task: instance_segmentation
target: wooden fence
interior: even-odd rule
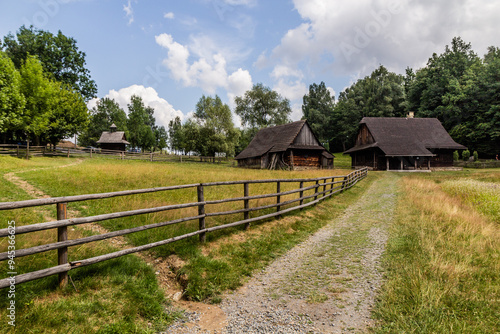
[[[0,155],[7,155],[16,156],[21,158],[33,156],[53,156],[76,157],[102,157],[119,159],[124,160],[141,160],[161,162],[204,162],[217,163],[232,162],[233,160],[229,158],[223,157],[184,155],[177,155],[163,154],[159,152],[136,152],[109,150],[105,150],[98,148],[79,148],[57,147],[53,148],[46,146],[31,146],[11,144],[0,144]]]
[[[241,225],[248,229],[251,223],[277,216],[313,205],[333,195],[351,187],[367,176],[367,168],[362,168],[344,176],[333,176],[303,179],[278,179],[235,181],[203,183],[104,193],[28,200],[13,202],[0,202],[0,210],[8,210],[51,205],[56,205],[57,211],[57,220],[43,223],[0,229],[0,238],[12,238],[12,236],[51,229],[57,229],[58,242],[28,248],[15,250],[15,257],[21,257],[58,249],[58,265],[50,268],[21,274],[14,276],[14,282],[9,278],[0,279],[0,289],[6,287],[57,274],[59,275],[59,284],[62,288],[67,284],[68,274],[70,270],[175,242],[198,235],[201,242],[205,241],[206,234],[215,231]],[[179,189],[196,189],[197,197],[197,202],[169,205],[158,207],[103,214],[93,216],[67,219],[67,204],[82,201],[103,199],[122,196],[160,192],[166,192]],[[178,224],[196,220],[200,223],[197,231],[177,236],[164,240],[82,260],[68,262],[68,248],[74,246],[125,235],[132,233]],[[103,221],[112,219],[185,208],[198,207],[198,215],[126,229],[76,239],[68,240],[67,227],[76,225]],[[207,200],[204,195],[207,188],[212,186],[242,185],[243,197],[230,198],[218,200]],[[210,227],[206,227],[206,218],[241,213],[243,219],[227,224]],[[206,206],[237,201],[243,202],[242,208],[237,210],[205,213]],[[249,184],[276,183],[276,193],[250,195]],[[276,203],[268,205],[251,207],[249,202],[253,200],[276,197]],[[272,208],[276,208],[276,212],[268,213],[250,218],[249,213]],[[281,191],[282,183],[298,183],[299,187],[288,191]],[[0,256],[0,261],[6,261],[12,258],[12,253],[4,252]],[[282,196],[299,193],[299,197],[281,202]],[[312,194],[304,195],[308,190],[314,190]]]

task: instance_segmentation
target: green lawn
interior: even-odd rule
[[[177,314],[166,310],[170,304],[157,282],[152,267],[136,256],[130,255],[117,259],[71,271],[72,284],[62,291],[58,289],[56,276],[18,285],[16,297],[17,331],[30,331],[34,333],[86,332],[121,333],[146,333],[160,331]],[[178,274],[182,277],[187,299],[219,302],[221,292],[239,286],[255,270],[263,267],[270,260],[289,249],[325,224],[327,217],[337,215],[363,192],[363,186],[357,185],[352,189],[323,203],[317,207],[286,218],[253,225],[248,232],[235,228],[208,234],[206,245],[201,245],[196,237],[152,250],[149,254],[161,260],[174,253],[188,263]],[[4,174],[12,172],[50,196],[62,196],[215,181],[278,178],[311,178],[320,176],[346,174],[346,170],[332,170],[294,172],[238,169],[226,165],[191,163],[153,163],[145,161],[127,161],[93,158],[68,167],[56,168],[78,162],[72,158],[34,158],[29,161],[0,156],[0,172]],[[68,204],[69,213],[84,216],[192,201],[196,201],[196,190],[190,189],[170,192],[131,196]],[[0,227],[6,227],[7,221],[14,219],[18,225],[38,223],[55,218],[55,207],[24,209],[0,212]],[[103,222],[102,226],[109,230],[116,230],[174,218],[197,212],[186,210],[146,215]],[[198,227],[196,222],[132,235],[126,239],[132,245],[141,245],[194,230]],[[46,268],[56,264],[56,251],[50,251],[29,257],[17,258],[16,265],[19,273]],[[69,248],[70,261],[87,258],[117,250],[110,242],[105,241]],[[27,235],[18,235],[15,242],[18,249],[56,241],[55,229]],[[208,188],[205,195],[206,200],[242,196],[243,188],[238,186]],[[31,197],[1,177],[0,186],[2,201],[24,200]],[[250,193],[275,192],[274,185],[250,185]],[[243,218],[239,215],[207,220],[207,225],[212,226]],[[93,233],[81,227],[69,228],[70,240]],[[0,299],[0,316],[5,318],[7,299],[3,289]],[[219,208],[225,210],[241,206],[241,201]],[[7,332],[12,329],[4,322],[0,322],[0,331]],[[267,200],[259,200],[250,205],[264,205]],[[0,248],[5,251],[7,244],[3,239]],[[283,185],[282,191],[298,185]]]

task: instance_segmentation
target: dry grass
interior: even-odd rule
[[[377,313],[385,322],[378,332],[437,333],[493,333],[499,328],[498,315],[500,303],[500,247],[498,243],[500,239],[500,229],[498,223],[481,213],[455,193],[449,191],[448,184],[470,184],[463,180],[442,182],[437,173],[434,180],[423,177],[406,177],[401,180],[405,195],[399,205],[398,223],[394,225],[386,256],[387,278]]]

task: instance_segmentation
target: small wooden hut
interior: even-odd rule
[[[296,122],[262,129],[257,133],[248,146],[239,154],[235,158],[238,162],[239,167],[300,170],[307,169],[333,168],[333,162],[334,156],[327,151],[320,143],[312,131],[307,121],[302,120]]]
[[[424,118],[364,117],[360,123],[355,146],[343,153],[351,155],[352,167],[368,167],[375,170],[408,170],[442,168],[448,168],[453,167],[453,151],[466,149],[466,147],[455,142],[436,118]]]
[[[109,131],[104,131],[101,135],[100,139],[97,142],[103,150],[126,151],[126,145],[131,144],[126,140],[125,131],[116,131],[117,129],[116,125],[112,124]]]

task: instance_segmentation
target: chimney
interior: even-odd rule
[[[412,111],[411,110],[408,114],[407,118],[414,118],[414,112]]]

